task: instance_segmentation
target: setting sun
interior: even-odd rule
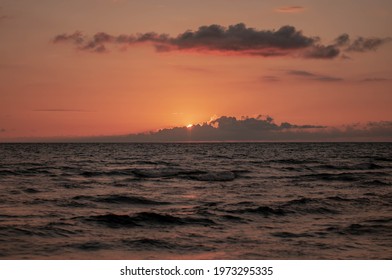
[[[357,279],[391,279],[392,241],[392,0],[329,1],[317,0],[231,0],[147,0],[143,1],[121,0],[0,0],[0,271],[1,279],[51,279],[54,272],[66,279],[143,277],[155,280],[163,277],[213,279],[265,277],[271,279]],[[24,260],[39,260],[31,265]],[[53,267],[50,260],[59,260]]]

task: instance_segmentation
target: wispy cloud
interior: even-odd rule
[[[313,80],[325,82],[338,82],[343,81],[343,78],[336,77],[318,74],[306,71],[300,70],[290,70],[286,71],[286,74],[293,76],[301,77]]]
[[[299,13],[304,12],[305,8],[302,6],[282,6],[284,7],[279,7],[275,9],[275,12],[282,13]]]
[[[10,17],[6,15],[1,15],[0,13],[0,23],[10,18]]]
[[[366,78],[361,80],[361,82],[382,82],[391,81],[391,79],[377,77],[374,77],[370,78]]]
[[[266,76],[262,76],[262,80],[264,81],[271,82],[279,82],[281,79],[279,77],[271,75],[264,75]]]
[[[3,8],[1,6],[0,8],[0,24],[3,20],[4,21],[10,18],[10,16],[5,14],[2,12]]]
[[[86,35],[79,31],[69,34],[65,33],[54,36],[53,43],[69,43],[74,45],[78,50],[102,53],[108,52],[108,46],[111,45],[124,47],[137,45],[150,44],[154,46],[157,52],[168,52],[172,51],[183,52],[202,52],[212,54],[222,54],[271,57],[290,56],[303,58],[326,59],[331,59],[340,55],[343,50],[350,52],[363,52],[371,50],[375,50],[384,44],[390,41],[390,38],[364,38],[360,37],[351,42],[347,34],[340,35],[331,45],[322,45],[318,36],[306,36],[299,30],[292,26],[283,26],[277,30],[258,30],[254,28],[247,27],[243,22],[235,25],[231,25],[227,27],[215,24],[207,26],[201,26],[195,31],[188,30],[174,37],[167,34],[159,34],[154,32],[133,34],[129,35],[114,35],[103,32],[99,32],[91,37]]]
[[[198,67],[183,65],[173,65],[174,68],[180,71],[196,73],[202,73],[209,74],[213,72],[211,70],[206,68]]]
[[[32,110],[35,112],[89,112],[88,110],[74,109],[62,109],[55,108],[51,109],[38,109]]]
[[[312,73],[307,71],[297,70],[289,70],[288,69],[287,74],[297,76],[308,77],[312,77],[316,76],[316,75]]]

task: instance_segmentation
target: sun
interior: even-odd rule
[[[193,126],[193,124],[189,124],[185,127],[190,128],[194,127]]]

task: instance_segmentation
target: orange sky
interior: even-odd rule
[[[134,133],[207,121],[213,116],[255,116],[263,114],[272,116],[277,123],[287,121],[291,123],[335,126],[360,122],[392,120],[392,44],[389,40],[392,23],[392,2],[387,0],[337,1],[234,1],[212,0],[208,1],[152,0],[141,1],[121,0],[36,0],[1,0],[0,8],[0,142],[18,138],[108,135]],[[328,59],[305,58],[298,51],[282,56],[245,55],[239,52],[211,51],[192,49],[157,52],[153,42],[133,44],[105,44],[106,52],[102,53],[86,50],[69,42],[53,43],[55,36],[80,31],[88,38],[101,31],[114,36],[125,34],[135,36],[139,33],[154,32],[174,38],[187,30],[197,31],[200,26],[215,24],[225,27],[242,23],[258,31],[267,30],[275,31],[285,25],[293,26],[308,38],[317,36],[322,39],[314,44],[331,45],[340,34],[347,33],[354,41],[358,36],[386,40],[374,49],[349,52],[342,50],[336,57]],[[178,45],[167,43],[170,47]]]

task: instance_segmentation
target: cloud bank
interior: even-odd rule
[[[227,116],[223,116],[211,121],[200,124],[194,125],[190,128],[186,127],[178,127],[162,129],[154,132],[117,136],[113,136],[84,138],[80,138],[74,141],[81,142],[170,142],[193,141],[392,141],[392,121],[374,122],[370,122],[366,124],[354,124],[338,128],[315,125],[298,125],[287,122],[282,122],[278,126],[270,116],[260,116],[256,117],[245,117],[239,118]]]
[[[159,34],[154,32],[133,34],[129,35],[113,35],[103,32],[99,32],[90,37],[79,31],[69,34],[65,33],[54,36],[53,42],[57,44],[62,43],[68,43],[74,45],[78,50],[102,53],[108,52],[108,45],[124,46],[128,47],[138,45],[148,44],[153,45],[158,52],[168,52],[172,51],[189,52],[204,52],[212,54],[222,54],[256,56],[270,57],[279,56],[291,56],[304,58],[325,59],[331,59],[336,57],[343,52],[360,52],[373,51],[377,49],[382,45],[391,41],[391,38],[367,38],[359,37],[355,40],[351,40],[348,34],[343,34],[336,38],[332,44],[326,45],[320,43],[320,37],[304,35],[301,30],[289,25],[283,26],[277,30],[258,30],[254,28],[247,27],[243,22],[226,27],[215,24],[207,26],[201,26],[195,31],[188,30],[174,37],[167,34]]]

